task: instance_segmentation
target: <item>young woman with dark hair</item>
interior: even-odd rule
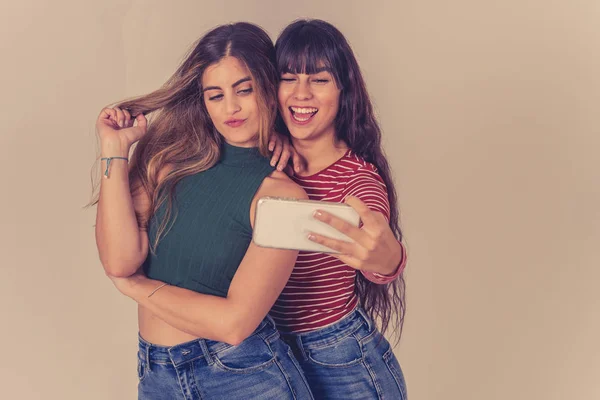
[[[362,222],[360,230],[324,212],[317,213],[316,218],[330,224],[355,240],[352,244],[311,234],[309,238],[340,252],[336,254],[300,252],[290,279],[271,312],[285,339],[292,348],[303,369],[316,398],[345,400],[354,399],[406,399],[406,389],[402,371],[389,343],[382,335],[392,325],[399,338],[405,312],[403,271],[406,259],[398,217],[397,199],[388,163],[381,148],[381,132],[356,59],[346,39],[334,26],[322,20],[299,20],[286,27],[276,42],[277,65],[280,76],[278,98],[281,118],[278,129],[281,133],[287,128],[295,149],[306,161],[307,169],[293,178],[307,193],[310,199],[349,203],[359,212]],[[375,321],[380,321],[382,330],[378,330]]]

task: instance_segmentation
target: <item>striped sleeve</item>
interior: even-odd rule
[[[382,213],[388,222],[390,217],[390,209],[386,186],[374,167],[369,168],[365,167],[357,170],[349,179],[346,184],[342,201],[343,203],[347,196],[357,197],[369,207],[369,209]]]
[[[349,180],[346,186],[345,196],[353,196],[358,198],[368,206],[372,210],[382,213],[388,222],[390,218],[390,209],[386,186],[382,179],[372,165],[368,164],[366,167],[358,169]],[[361,271],[364,277],[375,284],[386,284],[398,278],[404,269],[406,262],[406,252],[404,247],[401,242],[402,252],[401,260],[396,271],[393,275],[384,275],[373,272]]]

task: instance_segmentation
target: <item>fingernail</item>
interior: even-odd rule
[[[282,171],[283,169],[283,167],[282,166],[278,166],[277,169],[278,171]]]
[[[119,126],[122,127],[124,126],[124,124],[123,120],[119,120]]]
[[[315,238],[315,236],[311,234],[309,234],[308,237],[309,240],[314,240]]]
[[[321,211],[318,211],[318,210],[314,212],[314,216],[317,217],[322,217],[323,213],[322,215]]]

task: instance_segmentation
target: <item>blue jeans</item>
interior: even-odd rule
[[[138,400],[170,400],[225,399],[229,400],[244,399],[271,399],[275,400],[296,399],[314,399],[299,366],[290,349],[281,339],[273,321],[267,316],[252,335],[236,347],[222,342],[200,339],[169,347],[155,345],[147,342],[140,335],[138,357]]]
[[[315,399],[365,400],[370,399],[407,400],[406,386],[402,371],[389,343],[381,334],[363,310],[359,307],[349,315],[329,326],[313,331],[305,333],[281,335],[283,339],[290,345],[305,374]]]

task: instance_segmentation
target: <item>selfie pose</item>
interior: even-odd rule
[[[261,248],[251,242],[256,200],[265,195],[306,199],[304,191],[283,173],[275,170],[267,157],[270,136],[275,118],[277,78],[273,45],[268,35],[258,27],[247,23],[219,26],[205,35],[166,84],[155,92],[102,110],[96,124],[101,144],[103,174],[98,201],[96,235],[100,258],[106,273],[120,291],[138,302],[139,346],[138,357],[139,399],[312,399],[310,390],[297,362],[267,314],[289,278],[298,251]],[[136,146],[128,166],[130,147],[137,142]],[[275,158],[282,153],[280,143]]]
[[[294,181],[304,188],[310,199],[348,203],[360,214],[362,226],[358,228],[323,211],[314,216],[353,239],[351,243],[311,233],[310,239],[339,253],[300,252],[290,279],[271,312],[285,340],[292,348],[305,373],[315,397],[321,399],[406,399],[406,387],[401,369],[389,343],[373,321],[379,320],[384,333],[393,323],[399,335],[404,315],[404,282],[402,274],[406,258],[399,226],[395,191],[388,164],[381,147],[381,133],[356,59],[344,36],[331,24],[318,20],[300,20],[289,25],[281,34],[276,43],[277,63],[280,79],[278,96],[280,112],[295,149],[306,161],[306,170],[295,174]]]

